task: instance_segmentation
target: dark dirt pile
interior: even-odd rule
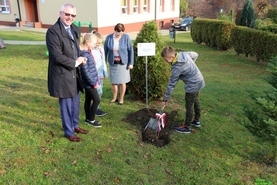
[[[156,131],[150,128],[145,129],[145,127],[151,118],[155,118],[155,114],[159,112],[159,111],[155,109],[150,109],[144,108],[135,112],[129,113],[125,119],[123,120],[138,127],[139,131],[139,138],[144,142],[150,143],[158,147],[162,147],[170,142],[170,136],[172,129],[174,126],[174,118],[177,114],[177,111],[172,111],[171,113],[165,112],[164,112],[166,115],[165,120],[166,124],[165,128],[160,131],[158,135]]]

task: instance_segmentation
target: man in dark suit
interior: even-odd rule
[[[81,84],[81,78],[80,71],[78,66],[86,63],[86,58],[80,57],[79,41],[78,41],[80,34],[79,30],[76,26],[72,24],[76,15],[76,8],[71,4],[66,4],[61,7],[60,14],[59,18],[56,23],[47,30],[46,37],[46,42],[49,53],[48,78],[48,90],[51,96],[59,98],[60,112],[61,114],[62,124],[64,132],[64,136],[71,141],[76,142],[81,141],[81,138],[74,134],[76,133],[86,134],[89,132],[83,129],[78,126],[79,118],[79,110],[80,98],[79,91],[83,91]]]

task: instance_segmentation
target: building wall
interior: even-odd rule
[[[16,19],[19,14],[18,15],[18,10],[17,1],[15,0],[10,0],[9,3],[10,9],[10,13],[4,13],[0,12],[0,24],[3,25],[12,26],[16,26],[15,21],[15,17]]]
[[[173,20],[178,20],[179,14],[179,0],[174,0],[174,5],[173,12],[170,5],[173,0],[148,0],[148,12],[143,14],[143,0],[138,0],[138,13],[133,12],[133,0],[127,0],[128,8],[127,14],[122,14],[122,6],[121,4],[122,0],[82,0],[82,4],[79,0],[71,0],[70,2],[76,7],[77,11],[77,15],[74,21],[88,22],[92,22],[93,29],[95,29],[104,34],[106,34],[112,31],[114,26],[118,23],[122,23],[126,26],[126,31],[136,31],[140,30],[143,24],[147,21],[156,20],[158,25],[162,28],[169,28]],[[59,16],[59,12],[62,5],[68,1],[62,0],[55,0],[55,3],[51,0],[36,0],[37,6],[38,16],[38,20],[41,24],[42,27],[47,28],[54,24],[57,20]],[[12,23],[12,25],[15,25],[15,18],[14,14],[20,15],[19,14],[16,0],[10,0],[11,12],[10,14],[0,14],[0,24],[4,25]],[[28,17],[30,9],[27,12],[26,7],[27,2],[32,0],[19,0],[20,3],[21,19],[24,22],[31,18]],[[87,30],[86,28],[82,28],[83,31]],[[161,1],[162,8],[159,6]],[[157,7],[155,11],[155,9],[155,2]]]

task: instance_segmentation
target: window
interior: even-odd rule
[[[121,2],[122,14],[127,14],[127,0],[122,0]]]
[[[138,13],[138,0],[133,0],[133,13]]]
[[[159,0],[159,11],[162,12],[164,11],[164,0]]]
[[[10,13],[10,8],[9,3],[10,5],[9,0],[0,0],[0,13]]]
[[[175,0],[171,0],[170,3],[170,11],[174,11],[175,9]]]
[[[143,11],[144,13],[148,13],[148,0],[143,0]]]

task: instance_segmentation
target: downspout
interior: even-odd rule
[[[17,0],[18,9],[19,15],[19,19],[21,22],[21,13],[20,9],[19,0]]]
[[[157,12],[157,0],[155,0],[155,4],[154,15],[154,19],[156,23],[157,18],[157,14],[156,16]]]

